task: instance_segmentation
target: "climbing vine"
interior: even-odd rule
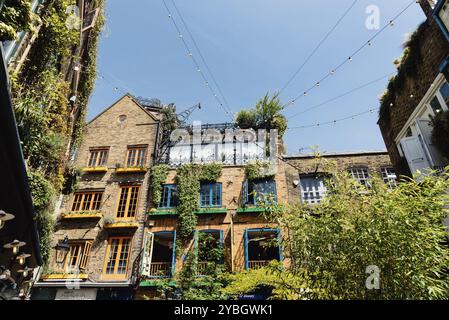
[[[163,187],[162,185],[165,181],[167,177],[169,171],[169,167],[170,166],[162,164],[164,165],[157,165],[152,167],[151,172],[151,180],[152,197],[152,201],[155,206],[157,206],[160,204],[162,195]]]
[[[32,22],[39,18],[34,14],[32,13],[31,8],[32,0],[6,0],[0,12],[0,41],[4,41],[13,40],[17,39],[18,32],[23,31],[29,31],[32,27]]]
[[[420,50],[420,42],[425,24],[421,24],[415,32],[411,36],[409,41],[404,46],[404,50],[401,58],[395,60],[394,63],[397,67],[398,73],[390,79],[387,89],[381,97],[380,102],[379,118],[385,117],[389,117],[389,109],[394,103],[397,92],[402,89],[408,77],[413,77],[417,75],[417,68],[422,58]]]
[[[251,162],[246,164],[245,167],[245,173],[248,180],[252,180],[266,178],[271,177],[275,174],[274,173],[272,169],[272,163],[267,161],[254,161],[256,162]]]
[[[201,181],[215,181],[220,177],[222,169],[222,165],[217,163],[205,164],[189,164],[191,163],[180,166],[177,170],[176,178],[179,203],[177,210],[179,217],[179,231],[180,237],[185,239],[193,235],[197,222],[197,218],[194,212],[199,210],[200,184]]]
[[[62,191],[67,192],[73,191],[76,185],[77,170],[68,166],[68,149],[76,147],[76,141],[80,139],[85,119],[88,98],[92,91],[95,78],[95,65],[97,41],[103,24],[102,10],[104,5],[104,0],[96,1],[95,5],[101,9],[97,21],[89,35],[83,56],[78,57],[75,49],[79,46],[80,34],[79,29],[70,27],[66,22],[70,14],[66,8],[74,3],[70,0],[56,0],[44,2],[41,12],[41,26],[25,62],[17,73],[11,75],[12,96],[24,157],[27,163],[30,187],[37,216],[41,242],[41,249],[45,264],[49,258],[51,237],[54,223],[52,216],[54,197]],[[82,67],[77,92],[72,92],[71,69],[78,61]],[[33,16],[30,6],[24,4],[31,1],[20,0],[18,1],[6,1],[6,10],[9,5],[19,10],[27,10],[27,15]],[[23,23],[29,20],[18,17],[22,22],[16,24],[2,19],[0,14],[0,20],[10,24],[15,28],[14,32],[32,30]],[[71,95],[76,95],[75,101],[68,100]]]

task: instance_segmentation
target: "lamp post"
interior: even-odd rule
[[[59,241],[57,245],[55,246],[56,254],[56,262],[57,264],[61,264],[64,263],[66,256],[70,248],[69,244],[69,240],[67,236],[65,236],[65,237],[63,240]]]

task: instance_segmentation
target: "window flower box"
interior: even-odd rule
[[[66,274],[60,273],[62,274],[53,273],[49,273],[51,274],[43,275],[41,276],[41,280],[55,280],[74,279],[87,280],[88,278],[88,274],[80,273],[82,274],[70,274],[64,273]]]
[[[80,170],[84,173],[106,173],[108,171],[108,167],[104,166],[100,167],[85,167]]]
[[[105,221],[104,228],[107,229],[136,229],[139,227],[139,223],[135,221],[107,221],[106,223]]]
[[[144,173],[148,171],[148,168],[146,167],[119,167],[115,169],[115,171],[117,174],[126,173]]]
[[[103,217],[103,213],[100,211],[73,211],[69,212],[63,213],[61,215],[61,219],[100,219]]]

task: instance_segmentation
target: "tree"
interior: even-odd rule
[[[271,98],[268,93],[256,103],[255,108],[245,110],[241,110],[236,117],[236,124],[243,129],[251,128],[256,129],[278,129],[279,136],[282,137],[287,129],[287,120],[281,113],[283,106],[279,98],[279,93],[275,93]]]
[[[269,278],[272,288],[277,290],[275,297],[284,297],[292,299],[446,299],[449,294],[449,251],[447,245],[447,234],[442,223],[447,214],[445,207],[448,202],[449,174],[422,176],[419,183],[411,179],[401,182],[394,191],[389,189],[380,178],[373,178],[368,191],[345,173],[333,170],[333,176],[328,182],[328,195],[321,203],[313,206],[300,204],[271,208],[267,211],[273,221],[278,221],[285,229],[283,242],[284,254],[290,265],[281,275],[294,280],[280,281],[271,281],[279,277]],[[230,293],[241,293],[267,283],[267,277],[274,272],[269,269],[235,276],[225,292]],[[289,286],[282,286],[282,282],[286,282]],[[234,288],[244,288],[239,291]]]

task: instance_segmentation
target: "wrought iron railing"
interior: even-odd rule
[[[171,276],[171,263],[169,262],[152,262],[150,268],[150,276],[155,277],[166,277]]]
[[[248,261],[248,268],[251,269],[258,269],[267,266],[271,260],[255,260],[253,261]]]

